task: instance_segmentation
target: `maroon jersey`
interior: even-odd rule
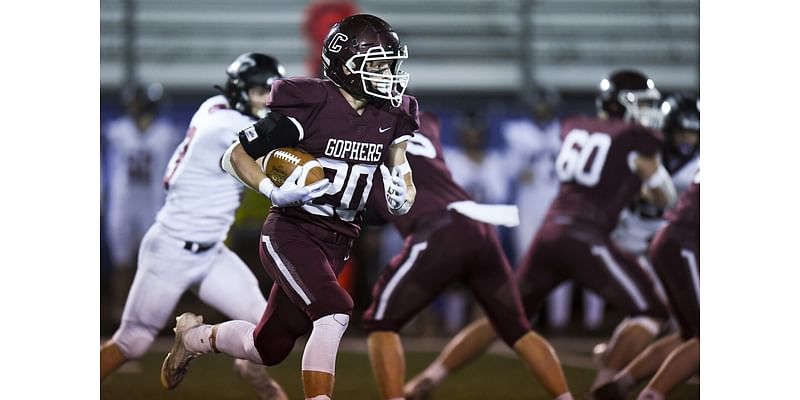
[[[410,96],[404,96],[400,107],[393,107],[387,102],[380,104],[369,103],[360,116],[348,103],[335,84],[328,80],[305,78],[280,79],[273,84],[268,105],[270,109],[296,119],[303,128],[303,135],[297,147],[315,156],[324,168],[325,174],[332,184],[324,195],[300,207],[277,208],[272,211],[320,226],[349,237],[355,237],[359,235],[361,218],[378,165],[387,161],[390,144],[408,139],[418,127],[417,100]]]
[[[672,224],[695,230],[699,237],[700,215],[700,178],[698,169],[692,183],[682,195],[679,200],[677,205],[666,213],[666,219]]]
[[[556,162],[556,172],[561,182],[558,195],[552,203],[548,212],[548,220],[556,220],[583,222],[598,226],[603,231],[610,232],[616,224],[620,212],[641,189],[642,181],[631,169],[629,161],[634,153],[650,157],[660,152],[663,140],[660,132],[639,125],[618,120],[602,120],[584,117],[566,119],[562,124],[561,132],[562,146]]]
[[[445,212],[449,204],[457,201],[472,200],[469,196],[453,179],[443,157],[440,139],[440,128],[438,119],[434,114],[422,111],[419,115],[420,128],[410,140],[407,145],[406,155],[413,174],[413,179],[417,192],[414,204],[408,213],[402,216],[396,216],[389,213],[387,208],[383,183],[379,171],[374,178],[374,188],[370,195],[369,206],[384,219],[392,223],[404,237],[410,235],[415,226],[427,216]]]

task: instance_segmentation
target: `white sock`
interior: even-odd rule
[[[657,391],[651,388],[645,388],[639,395],[637,399],[638,400],[665,400],[665,395],[660,393]]]
[[[441,362],[435,361],[424,371],[423,375],[428,378],[437,386],[441,381],[445,379],[448,374],[448,371]]]
[[[570,392],[566,392],[553,399],[556,400],[575,400]]]
[[[255,325],[249,322],[240,320],[232,320],[216,325],[216,331],[215,346],[218,351],[240,359],[245,359],[258,364],[264,364],[255,346],[253,335]],[[212,327],[208,326],[208,333],[206,337],[210,338]]]
[[[184,344],[190,352],[204,354],[212,351],[210,340],[210,335],[212,327],[213,326],[204,324],[188,330],[183,335]]]
[[[306,400],[331,400],[331,398],[329,396],[325,395],[318,395],[311,398],[306,398]]]

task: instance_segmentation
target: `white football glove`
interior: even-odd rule
[[[397,166],[393,167],[391,174],[388,169],[384,164],[380,164],[380,169],[384,186],[388,209],[391,214],[396,215],[402,215],[406,213],[410,210],[411,206],[406,196],[407,192],[407,188],[401,171]]]
[[[286,179],[282,186],[278,187],[268,178],[264,179],[259,185],[259,191],[269,198],[274,206],[281,207],[298,206],[306,203],[325,194],[331,184],[328,179],[324,179],[309,185],[302,185],[297,183],[298,179],[302,173],[302,167],[295,167],[292,173]]]

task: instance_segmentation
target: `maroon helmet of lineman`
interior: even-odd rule
[[[653,80],[636,70],[617,70],[600,82],[596,99],[596,105],[598,113],[609,118],[620,119],[628,121],[635,121],[645,126],[659,128],[663,119],[660,109],[661,94],[656,88]]]
[[[409,80],[409,74],[400,70],[401,62],[408,58],[407,47],[401,44],[398,35],[388,23],[376,16],[365,14],[358,14],[346,18],[333,26],[324,41],[322,52],[323,70],[326,77],[355,97],[364,100],[382,99],[391,101],[393,106],[399,106]],[[388,69],[376,70],[374,65],[388,61]]]

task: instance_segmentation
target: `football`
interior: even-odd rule
[[[301,167],[302,171],[299,181],[307,185],[314,183],[325,178],[324,170],[318,160],[310,154],[300,149],[294,148],[284,147],[275,149],[271,151],[259,161],[261,169],[268,178],[277,186],[281,186],[289,175],[291,174],[295,167]]]

